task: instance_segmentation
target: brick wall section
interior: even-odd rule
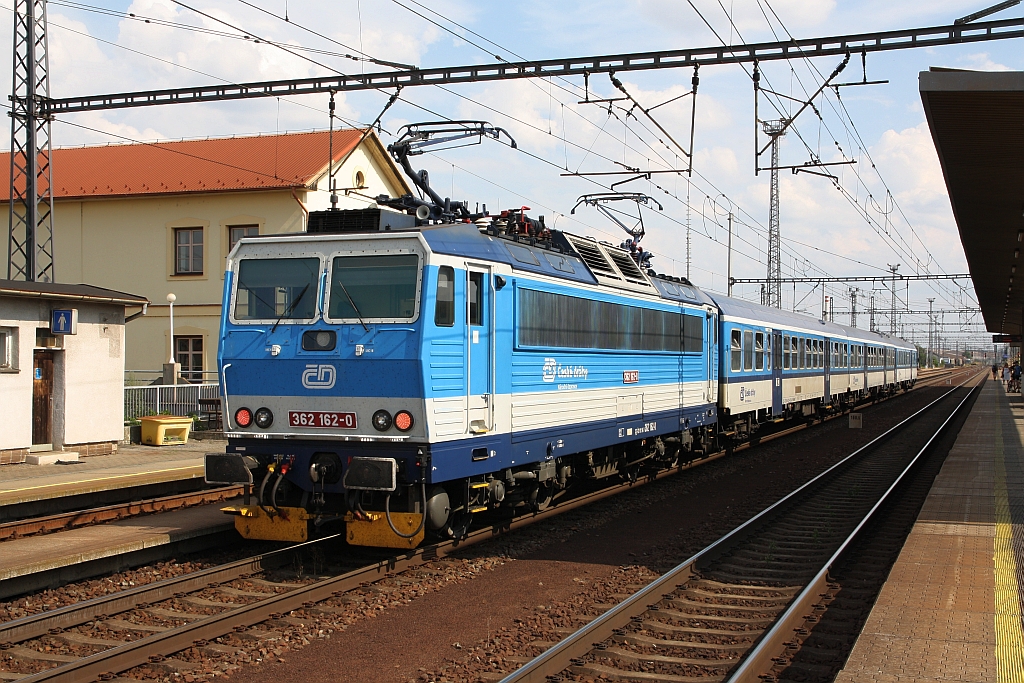
[[[73,451],[78,452],[80,456],[87,457],[85,456],[106,455],[116,453],[118,447],[117,442],[95,442],[97,443],[75,444],[67,444],[63,447],[65,451]]]
[[[29,451],[26,447],[21,449],[16,449],[0,450],[0,465],[17,464],[26,462],[26,458]]]

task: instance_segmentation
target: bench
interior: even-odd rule
[[[218,398],[198,398],[199,410],[199,420],[206,425],[206,429],[211,430],[217,430],[222,429],[222,417],[221,400]]]

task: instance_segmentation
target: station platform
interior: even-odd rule
[[[843,670],[836,679],[837,683],[931,683],[939,681],[986,682],[1024,682],[1024,641],[1021,604],[1024,590],[1024,403],[1019,395],[1008,395],[998,381],[987,380],[941,470]]]
[[[222,512],[222,503],[141,516],[100,525],[4,541],[0,545],[0,599],[48,588],[165,558],[179,552],[192,552],[218,546],[236,535],[233,517]]]
[[[0,466],[0,523],[30,516],[56,513],[80,508],[84,505],[106,505],[147,496],[167,495],[201,488],[204,473],[203,455],[208,452],[224,452],[226,441],[202,440],[180,445],[162,446],[122,445],[115,454],[93,456],[65,464],[34,465],[18,464]]]

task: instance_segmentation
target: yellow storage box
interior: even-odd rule
[[[141,426],[141,438],[143,444],[157,446],[183,444],[187,443],[189,434],[192,424],[192,418],[187,417],[159,415],[140,418]]]

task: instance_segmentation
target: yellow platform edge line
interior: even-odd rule
[[[1008,406],[1002,406],[995,433],[995,470],[994,482],[996,527],[993,546],[995,595],[994,614],[996,642],[996,680],[1000,683],[1024,683],[1024,635],[1021,624],[1020,596],[1015,556],[1012,541],[1012,520],[1010,512],[1006,482],[1004,439],[1004,417],[1009,410]],[[1020,438],[1015,432],[1010,436]]]
[[[96,478],[71,481],[71,482],[47,484],[15,489],[0,489],[0,497],[9,494],[51,488],[65,487],[80,484],[90,483],[135,477],[143,477],[158,474],[177,471],[203,469],[205,465],[191,465],[181,467],[158,470],[152,470],[141,472],[129,473]]]

